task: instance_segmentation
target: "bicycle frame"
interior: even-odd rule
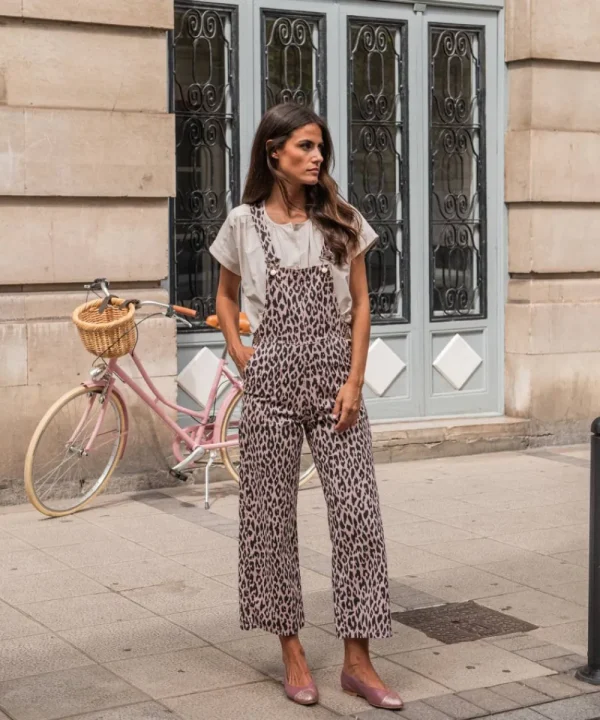
[[[191,452],[200,448],[208,452],[238,445],[238,440],[203,443],[206,428],[212,427],[212,438],[220,438],[224,412],[233,398],[242,387],[242,381],[228,370],[225,356],[220,359],[217,372],[213,381],[206,406],[202,412],[196,412],[167,400],[155,386],[144,367],[142,362],[133,351],[129,354],[138,369],[146,385],[155,397],[153,398],[119,365],[117,358],[110,359],[107,366],[108,381],[103,386],[107,388],[104,396],[109,397],[113,392],[118,393],[115,384],[117,378],[130,388],[174,433],[177,438],[186,445]],[[217,395],[221,378],[224,375],[232,386],[224,399],[223,404],[216,416],[214,424],[209,422],[210,412]],[[198,427],[191,433],[187,432],[168,416],[166,408],[174,410],[198,421]],[[104,417],[106,404],[100,413],[96,426],[84,451],[90,451]],[[92,404],[86,412],[74,434],[75,438],[81,426],[86,422]],[[97,380],[85,384],[90,387],[99,387]]]

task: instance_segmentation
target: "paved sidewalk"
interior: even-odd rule
[[[334,636],[330,581],[330,550],[324,501],[319,487],[301,490],[299,500],[299,528],[307,626],[301,635],[323,699],[317,708],[300,708],[285,699],[279,682],[282,670],[277,638],[259,631],[244,633],[238,628],[236,600],[237,496],[233,484],[214,486],[211,511],[203,510],[202,486],[100,498],[90,510],[73,517],[49,520],[25,506],[0,509],[0,719],[29,720],[195,720],[344,719],[376,720],[393,717],[341,692],[338,682],[343,646]],[[504,720],[589,720],[600,717],[600,694],[573,678],[573,669],[583,663],[586,647],[588,472],[587,448],[574,447],[377,466],[388,548],[392,596],[396,617],[393,640],[374,642],[375,664],[385,680],[401,692],[407,704],[400,717],[409,720],[462,720],[489,716]],[[470,613],[491,609],[504,614],[491,623],[501,633],[516,619],[530,624],[518,632],[453,643],[444,634],[465,626],[444,622],[442,616],[467,600]]]

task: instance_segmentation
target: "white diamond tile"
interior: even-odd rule
[[[368,353],[367,364],[365,374],[365,382],[373,392],[379,396],[383,396],[386,391],[392,383],[405,369],[406,365],[401,359],[380,337],[371,344]]]
[[[205,407],[208,400],[211,388],[218,370],[219,362],[219,358],[208,348],[204,346],[180,373],[177,379],[178,385],[193,399],[202,407]],[[221,383],[218,395],[227,387],[227,383]]]
[[[434,361],[433,365],[438,372],[457,390],[461,390],[481,364],[483,361],[479,354],[457,333],[447,344]]]

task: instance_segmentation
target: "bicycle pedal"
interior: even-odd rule
[[[170,468],[169,474],[181,482],[187,482],[187,481],[190,476],[187,474],[171,469]]]

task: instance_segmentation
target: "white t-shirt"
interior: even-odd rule
[[[250,207],[244,204],[231,211],[210,248],[210,252],[220,264],[241,277],[242,301],[242,310],[248,317],[252,331],[256,330],[262,318],[266,295],[266,264],[263,249],[252,219]],[[278,224],[272,221],[265,211],[265,217],[270,229],[274,252],[283,267],[303,268],[321,264],[321,256],[324,239],[322,233],[310,220],[297,224]],[[341,266],[332,265],[332,273],[335,292],[342,317],[350,323],[352,301],[349,285],[350,261]],[[355,256],[364,252],[372,246],[378,236],[364,218],[359,214],[362,223],[359,246],[355,252]]]

